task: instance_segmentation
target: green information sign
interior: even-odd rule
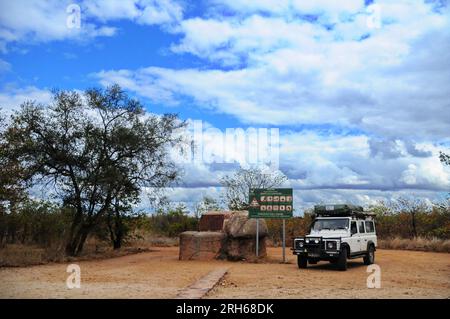
[[[249,204],[249,218],[279,218],[284,219],[293,217],[293,192],[292,188],[278,188],[276,189],[250,189]]]

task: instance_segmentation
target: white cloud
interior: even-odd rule
[[[175,104],[182,96],[193,97],[200,106],[214,109],[218,112],[232,115],[245,123],[281,125],[292,124],[331,124],[361,129],[392,138],[410,136],[415,139],[447,138],[448,133],[447,124],[450,120],[449,104],[450,92],[447,87],[450,77],[450,27],[449,14],[435,12],[430,5],[418,1],[401,3],[380,2],[384,24],[381,29],[370,29],[366,24],[367,14],[358,9],[353,17],[335,24],[332,30],[327,30],[320,24],[298,19],[289,19],[280,14],[275,16],[263,16],[253,13],[244,16],[220,17],[215,16],[205,19],[198,17],[181,21],[179,31],[184,37],[171,48],[178,53],[190,53],[212,62],[235,67],[229,71],[218,68],[184,69],[178,70],[150,67],[136,70],[104,71],[97,74],[103,84],[117,80],[130,89],[146,97]],[[355,11],[359,4],[338,9],[351,12]],[[263,2],[262,6],[270,6],[272,2]],[[361,35],[368,35],[367,39],[360,41]],[[337,8],[323,7],[330,12]]]
[[[129,19],[139,23],[151,25],[158,24],[172,23],[180,21],[183,16],[183,8],[179,3],[171,0],[90,0],[83,3],[84,12],[88,15],[96,18],[102,21],[107,21],[121,19]]]
[[[350,202],[367,205],[372,204],[381,199],[389,200],[395,197],[416,193],[420,198],[434,199],[446,193],[450,188],[450,171],[440,163],[438,156],[440,149],[450,153],[450,148],[437,147],[430,143],[415,144],[414,148],[423,151],[418,153],[409,153],[405,141],[394,142],[399,151],[388,156],[383,153],[384,148],[378,147],[375,154],[370,143],[371,138],[363,134],[355,135],[341,135],[330,132],[320,132],[308,130],[300,131],[280,130],[280,169],[289,179],[283,186],[294,188],[300,206],[306,206],[321,202]],[[183,180],[177,186],[176,201],[198,201],[204,194],[204,189],[215,189],[210,195],[220,195],[220,177],[232,173],[236,166],[211,164],[203,162],[180,164],[184,172]],[[205,130],[205,147],[213,146],[214,142]],[[229,154],[237,160],[239,154],[245,153],[246,149],[242,148],[235,154]],[[392,147],[389,142],[386,147]]]
[[[0,49],[3,51],[7,50],[7,43],[28,43],[45,42],[70,39],[82,41],[101,36],[112,36],[116,34],[116,27],[105,24],[113,20],[126,19],[139,23],[151,25],[158,24],[169,24],[182,20],[183,10],[180,4],[171,0],[91,0],[79,2],[81,23],[80,28],[73,27],[69,28],[66,22],[73,11],[67,12],[68,6],[77,3],[67,0],[63,1],[55,0],[42,1],[38,0],[17,0],[13,1],[3,0],[0,3]]]
[[[52,0],[48,1],[28,0],[20,0],[16,1],[0,1],[0,40],[5,47],[6,43],[25,41],[32,42],[46,42],[54,40],[77,39],[82,39],[91,38],[99,36],[110,36],[114,34],[115,29],[107,26],[99,26],[83,20],[83,15],[81,15],[82,22],[80,28],[68,28],[67,21],[70,13],[66,11],[68,6],[72,2]]]
[[[417,191],[428,194],[448,191],[450,184],[450,175],[438,160],[439,144],[449,141],[448,133],[450,92],[447,87],[450,80],[450,17],[448,8],[436,8],[432,2],[414,1],[376,1],[380,8],[381,28],[372,28],[367,22],[369,17],[362,1],[350,1],[345,3],[294,1],[216,1],[206,17],[193,17],[182,21],[176,30],[182,38],[170,48],[178,54],[193,54],[205,62],[201,68],[177,69],[145,67],[134,70],[105,70],[95,74],[103,85],[116,82],[144,97],[172,105],[182,105],[185,97],[194,100],[198,106],[234,116],[244,125],[273,125],[281,127],[281,168],[290,179],[288,184],[301,192],[309,193],[316,200],[333,192],[339,197],[369,202],[386,194]],[[199,165],[186,168],[190,187],[217,186],[217,177],[226,172]],[[287,125],[313,127],[299,132],[282,129]],[[221,15],[225,6],[233,14]],[[320,131],[322,127],[330,128],[325,132]]]
[[[0,2],[0,48],[10,42],[27,40],[46,41],[114,34],[113,20],[127,19],[142,24],[162,24],[171,27],[164,30],[179,34],[179,40],[170,47],[174,53],[196,55],[204,64],[197,68],[174,69],[151,66],[130,70],[104,70],[94,74],[102,85],[117,83],[127,89],[151,100],[173,106],[182,105],[186,98],[204,108],[233,116],[243,125],[273,125],[281,127],[281,166],[299,195],[299,201],[310,203],[328,199],[371,202],[398,193],[416,191],[425,197],[448,190],[450,177],[437,158],[440,143],[449,141],[450,103],[450,16],[448,7],[436,8],[432,2],[403,0],[395,1],[375,1],[381,8],[381,28],[371,28],[367,23],[368,16],[362,1],[333,2],[329,1],[224,1],[214,0],[206,15],[183,19],[183,7],[175,1],[96,1],[82,3],[83,13],[90,23],[76,33],[65,28],[65,2]],[[173,195],[181,201],[200,196],[197,190],[217,192],[217,180],[226,170],[204,164],[184,165],[186,173],[183,184]],[[1,93],[0,105],[14,105],[27,96],[46,99],[48,92],[30,87]],[[285,125],[308,128],[298,132],[284,129]],[[324,133],[320,130],[324,127],[332,129]],[[225,6],[227,15],[222,14]]]
[[[236,0],[232,1],[220,0],[213,0],[212,3],[221,7],[225,7],[232,10],[239,15],[246,15],[258,13],[269,13],[273,15],[304,14],[308,14],[325,15],[328,19],[332,17],[338,17],[343,14],[353,14],[365,9],[364,8],[364,0],[333,1],[325,0],[308,1],[302,0],[260,0],[256,1]]]
[[[291,186],[300,189],[347,189],[390,190],[419,189],[444,192],[450,189],[450,174],[440,162],[438,157],[440,148],[431,143],[420,146],[427,151],[427,156],[407,152],[404,142],[398,141],[400,152],[387,157],[382,154],[374,154],[370,143],[371,139],[364,135],[354,135],[320,134],[310,131],[302,132],[282,132],[280,138],[281,169],[290,179]]]
[[[4,88],[2,92],[0,92],[0,109],[9,113],[10,112],[19,108],[21,104],[27,101],[34,101],[38,103],[47,104],[52,101],[52,93],[48,90],[44,89],[40,89],[36,87],[32,86],[21,88],[8,87]]]
[[[419,197],[434,200],[450,189],[450,172],[442,166],[438,158],[438,150],[450,151],[426,142],[418,144],[399,140],[393,141],[384,141],[376,140],[377,144],[371,144],[372,138],[362,134],[339,134],[328,131],[314,131],[310,130],[296,131],[281,129],[280,134],[280,169],[289,179],[284,186],[294,188],[296,197],[296,207],[299,211],[321,202],[351,202],[357,204],[369,205],[383,199],[391,199],[402,195],[413,194]],[[201,162],[179,163],[184,173],[179,184],[167,190],[166,194],[173,203],[186,203],[190,209],[206,195],[220,199],[222,192],[219,182],[221,177],[232,172],[236,165],[220,165]],[[51,92],[33,87],[27,87],[21,89],[9,88],[0,94],[0,105],[8,110],[13,110],[26,100],[34,100],[41,103],[49,103],[51,99]],[[213,133],[214,126],[209,123],[204,123],[204,149],[214,149],[218,142]],[[234,160],[247,150],[237,148],[236,153],[229,154]],[[149,201],[144,193],[140,208],[149,208]]]

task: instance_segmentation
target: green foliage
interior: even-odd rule
[[[147,226],[150,231],[155,234],[164,236],[173,237],[178,236],[181,232],[188,231],[198,231],[198,218],[188,215],[186,209],[182,204],[174,208],[159,209],[155,214],[148,217],[148,221]]]
[[[414,236],[414,232],[412,224],[411,206],[403,205],[382,203],[375,206],[370,207],[370,210],[376,214],[375,218],[377,235],[379,239],[400,238],[405,238],[410,239],[414,237],[423,238],[433,238],[445,240],[450,239],[450,201],[445,203],[435,204],[428,210],[425,206],[412,206],[417,208],[414,214],[417,236]],[[308,233],[312,220],[312,212],[308,211],[301,217],[296,217],[286,220],[286,235],[287,245],[290,245],[292,237],[303,236]],[[280,245],[282,238],[282,220],[274,219],[266,219],[268,230],[269,239],[276,245]]]
[[[67,208],[66,209],[60,208],[48,202],[27,200],[23,203],[14,207],[12,211],[1,215],[0,244],[12,244],[17,243],[38,245],[45,248],[63,244],[73,216],[73,211]]]
[[[131,98],[115,84],[105,90],[95,89],[87,90],[83,97],[79,92],[67,91],[55,92],[53,102],[49,105],[40,105],[34,102],[25,102],[12,118],[12,122],[1,136],[0,163],[20,163],[23,174],[23,180],[35,182],[37,186],[42,186],[44,182],[58,190],[55,197],[66,206],[71,207],[75,212],[69,232],[66,250],[69,255],[77,255],[82,251],[85,240],[98,225],[104,216],[114,216],[113,242],[121,237],[122,228],[121,217],[129,211],[129,206],[138,202],[142,188],[162,188],[177,178],[178,169],[169,157],[169,147],[175,147],[182,142],[182,138],[176,130],[185,126],[174,114],[158,116],[143,112],[144,108],[139,101]],[[5,180],[9,175],[2,170],[0,180]]]
[[[376,223],[377,233],[380,238],[392,238],[396,237],[403,238],[421,237],[428,238],[434,237],[442,239],[450,239],[450,202],[436,203],[430,207],[425,206],[424,204],[417,201],[407,201],[401,198],[400,203],[381,203],[369,209],[376,213]]]

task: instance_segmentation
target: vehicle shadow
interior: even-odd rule
[[[309,264],[308,262],[308,266],[307,269],[312,270],[337,270],[337,265],[324,261],[323,261],[316,264]],[[358,268],[366,266],[365,265],[363,261],[348,261],[347,266],[348,271],[349,270]]]

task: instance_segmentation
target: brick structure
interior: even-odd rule
[[[228,211],[213,211],[202,215],[199,226],[200,232],[191,231],[180,233],[180,243],[179,260],[192,260],[199,259],[204,260],[221,258],[232,260],[254,260],[256,244],[255,238],[256,232],[256,219],[248,219],[248,211],[242,211],[236,212]],[[259,235],[260,239],[259,252],[259,256],[263,257],[266,256],[266,246],[267,226],[264,219],[260,219],[259,226]]]
[[[215,259],[224,257],[223,249],[225,244],[226,238],[225,233],[221,232],[207,232],[209,231],[202,232],[188,231],[180,234],[180,243],[179,260],[204,260]]]
[[[222,231],[223,229],[225,220],[229,218],[231,214],[231,212],[225,211],[212,211],[202,215],[200,221],[199,226],[199,230],[200,232],[205,231]]]

